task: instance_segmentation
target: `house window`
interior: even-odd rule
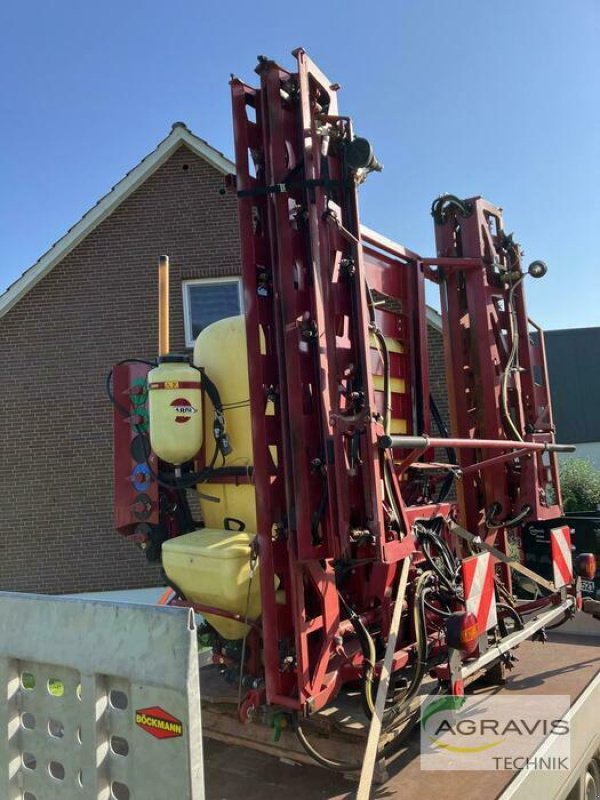
[[[237,278],[215,278],[184,281],[183,287],[184,316],[186,347],[193,347],[195,339],[202,330],[215,321],[242,313],[242,293],[241,280]]]

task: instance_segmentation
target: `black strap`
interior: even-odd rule
[[[202,367],[201,372],[202,377],[201,381],[203,388],[204,388],[216,411],[222,414],[223,412],[223,407],[219,392],[216,386],[208,376]]]

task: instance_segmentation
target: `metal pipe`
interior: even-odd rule
[[[163,254],[159,259],[158,293],[159,295],[159,337],[158,354],[161,356],[168,354],[170,349],[169,332],[169,257]]]
[[[462,666],[460,670],[460,676],[463,680],[476,672],[483,667],[498,659],[513,648],[530,637],[539,630],[547,626],[573,608],[574,600],[570,598],[550,610],[528,622],[522,629],[515,632],[491,647],[485,654],[474,661]]]
[[[170,606],[185,607],[189,607],[193,609],[195,613],[202,615],[208,614],[225,618],[238,622],[254,629],[260,633],[261,627],[259,623],[235,612],[227,611],[222,609],[207,605],[196,603],[192,601],[178,599],[174,599],[169,604]]]
[[[438,257],[436,258],[424,258],[420,260],[421,264],[427,267],[434,266],[445,268],[467,269],[472,268],[481,268],[482,264],[482,260],[478,258]]]
[[[379,437],[379,444],[382,449],[397,448],[424,450],[431,448],[445,448],[449,447],[456,448],[507,449],[544,451],[553,452],[574,452],[577,448],[573,445],[538,442],[527,442],[507,440],[468,439],[442,438],[423,436],[384,435]]]
[[[465,476],[469,474],[483,470],[496,465],[527,456],[529,450],[523,449],[521,450],[515,451],[498,456],[479,462],[473,464],[461,469],[462,475]]]

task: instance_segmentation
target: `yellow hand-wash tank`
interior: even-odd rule
[[[172,464],[179,465],[191,460],[198,454],[203,442],[203,422],[201,384],[199,371],[190,365],[187,357],[182,355],[168,355],[160,357],[158,366],[148,373],[150,438],[152,449],[159,458]]]

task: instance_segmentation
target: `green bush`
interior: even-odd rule
[[[565,461],[560,468],[560,479],[563,503],[565,512],[595,511],[600,503],[600,471],[596,469],[590,460],[573,458]]]

